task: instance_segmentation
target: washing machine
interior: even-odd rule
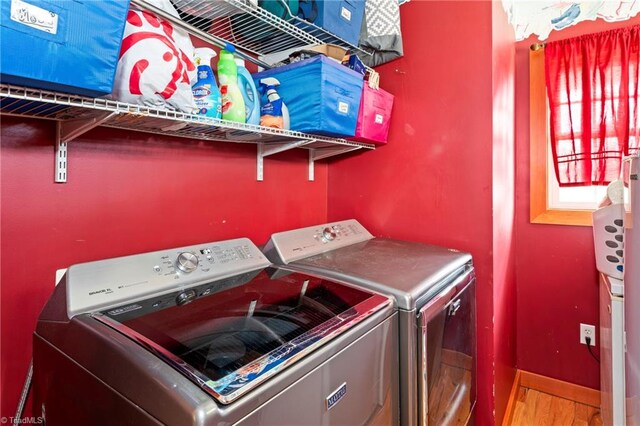
[[[284,268],[274,268],[252,241],[242,238],[72,265],[41,313],[34,336],[34,413],[49,425],[253,425],[339,425],[392,424],[398,422],[398,376],[392,366],[397,363],[397,318],[392,297]]]
[[[266,256],[273,262],[289,269],[387,294],[396,300],[399,318],[399,330],[400,419],[402,425],[473,424],[476,396],[476,340],[475,275],[471,255],[457,250],[419,243],[386,238],[376,238],[357,221],[352,219],[282,232],[273,234],[263,249]]]

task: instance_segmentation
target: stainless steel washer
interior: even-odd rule
[[[476,373],[475,275],[471,255],[456,250],[416,243],[383,238],[375,238],[354,219],[273,234],[263,250],[271,261],[292,269],[392,295],[396,299],[399,312],[399,326],[401,423],[405,425],[428,424],[465,424],[473,422],[473,415],[476,398]]]
[[[397,361],[397,316],[392,298],[284,268],[270,268],[270,263],[248,239],[236,239],[76,265],[71,267],[40,315],[34,337],[34,412],[50,425],[88,424],[101,425],[269,425],[276,424],[315,425],[353,425],[391,423],[398,422],[398,376],[392,367]]]

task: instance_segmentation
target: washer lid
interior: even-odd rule
[[[451,249],[426,244],[382,238],[376,238],[292,262],[287,265],[292,269],[307,271],[341,281],[360,285],[373,290],[392,295],[396,298],[398,307],[404,310],[413,310],[420,307],[465,265],[471,262],[471,255]]]
[[[392,303],[390,298],[311,276],[284,270],[267,269],[247,273],[107,310],[92,316],[149,349],[196,383],[222,403],[229,403],[369,316]]]

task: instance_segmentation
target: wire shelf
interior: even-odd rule
[[[318,149],[339,146],[368,149],[375,149],[374,145],[341,139],[308,134],[295,131],[270,128],[255,125],[239,123],[175,111],[171,111],[139,105],[130,104],[102,98],[92,98],[2,84],[0,84],[0,113],[4,115],[46,119],[60,121],[89,120],[107,113],[111,113],[100,126],[204,140],[237,143],[287,143],[295,141],[303,141],[307,142],[303,147],[309,149]]]
[[[257,163],[257,180],[263,180],[263,158],[293,148],[306,148],[309,152],[309,180],[314,180],[314,161],[360,149],[375,149],[375,145],[346,140],[215,119],[192,114],[127,103],[101,98],[93,98],[3,84],[0,84],[0,115],[56,120],[57,124],[55,182],[67,182],[67,143],[95,127],[100,126],[156,134],[211,141],[254,144],[258,146]],[[132,5],[160,16],[193,36],[221,47],[228,41],[235,45],[237,55],[264,68],[270,68],[269,64],[254,56],[264,56],[303,46],[331,43],[347,49],[367,53],[323,29],[297,17],[283,19],[257,6],[257,0],[171,0],[181,17],[175,16],[143,0],[131,0]]]
[[[181,18],[179,19],[162,12],[144,0],[131,0],[134,5],[161,15],[192,34],[221,46],[226,42],[230,42],[241,51],[260,56],[300,47],[318,44],[334,44],[349,50],[355,50],[368,54],[359,48],[315,25],[289,13],[287,19],[281,18],[258,6],[250,0],[172,0]],[[252,60],[262,66],[266,66],[258,61]],[[253,59],[245,55],[248,60]]]

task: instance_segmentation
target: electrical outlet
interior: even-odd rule
[[[590,346],[596,346],[596,333],[595,326],[587,324],[580,323],[580,343],[586,345],[586,338],[589,337],[590,339]]]

